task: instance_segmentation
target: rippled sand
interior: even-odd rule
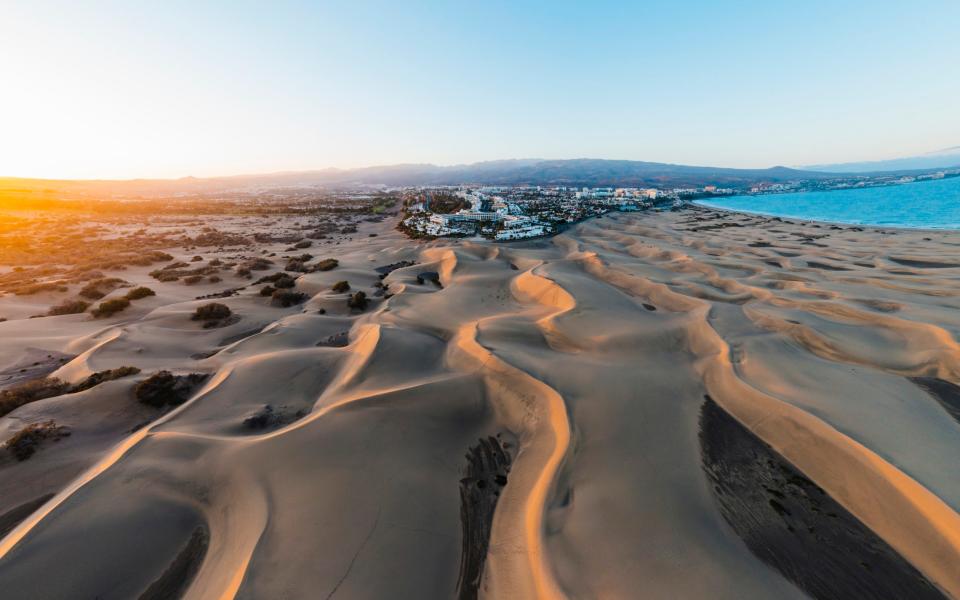
[[[514,244],[442,241],[418,245],[391,231],[344,247],[339,270],[304,275],[297,284],[314,298],[280,318],[253,293],[225,300],[242,320],[221,330],[200,330],[188,318],[198,302],[179,302],[103,327],[67,317],[54,333],[26,320],[4,323],[4,342],[79,355],[56,373],[69,381],[122,364],[212,374],[193,399],[143,428],[126,379],[86,391],[32,403],[0,419],[0,432],[50,417],[72,428],[74,435],[22,463],[0,462],[0,514],[15,525],[0,543],[0,587],[5,598],[129,598],[184,594],[191,598],[634,598],[960,597],[960,479],[958,475],[960,350],[954,337],[960,323],[960,238],[953,234],[838,228],[703,210],[673,213],[619,214],[585,222],[552,239]],[[385,277],[393,296],[355,314],[328,287],[342,278],[369,292],[381,265],[414,260]],[[242,420],[265,405],[306,416],[262,431],[244,429]],[[479,582],[460,578],[473,534],[490,530]],[[468,469],[466,454],[483,438],[502,450],[509,459]],[[441,285],[416,280],[423,272],[438,272]],[[349,331],[345,347],[328,341]]]

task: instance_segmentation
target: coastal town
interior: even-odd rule
[[[748,187],[721,187],[714,185],[675,188],[536,186],[474,186],[468,185],[403,188],[390,193],[399,192],[402,198],[402,217],[398,228],[415,238],[460,237],[478,236],[495,241],[509,241],[536,238],[551,235],[574,223],[611,212],[627,212],[647,210],[681,209],[692,201],[725,196],[774,194],[852,189],[898,185],[960,176],[960,168],[910,174],[839,175],[826,179],[802,179],[784,182],[758,182]]]
[[[499,241],[528,239],[554,234],[567,225],[613,211],[628,212],[668,206],[680,206],[684,201],[702,197],[732,195],[736,193],[734,189],[711,186],[663,190],[652,188],[616,188],[608,187],[588,188],[528,186],[494,187],[441,186],[406,190],[404,194],[404,216],[399,227],[413,237],[464,237],[477,235]]]

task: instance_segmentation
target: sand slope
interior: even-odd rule
[[[94,371],[134,363],[146,373],[163,368],[211,375],[187,403],[162,415],[131,400],[136,377],[23,406],[0,420],[0,433],[53,417],[74,433],[23,462],[0,459],[0,512],[14,525],[0,543],[0,588],[5,598],[156,597],[159,589],[191,598],[447,598],[456,596],[462,549],[460,481],[469,465],[465,454],[482,438],[499,439],[512,459],[505,485],[499,488],[478,595],[485,598],[828,598],[831,581],[811,583],[800,572],[784,574],[778,551],[800,542],[786,533],[801,517],[777,519],[782,494],[822,494],[836,504],[835,531],[853,531],[904,572],[897,585],[960,598],[960,482],[955,464],[960,438],[949,383],[959,384],[960,264],[949,263],[957,242],[950,233],[864,231],[699,210],[676,213],[616,215],[584,223],[553,239],[502,245],[469,241],[412,242],[385,228],[377,238],[342,245],[338,270],[303,275],[297,285],[313,297],[304,305],[280,311],[249,291],[224,301],[242,318],[224,329],[201,330],[188,319],[198,301],[161,301],[112,324],[62,317],[56,330],[23,319],[0,324],[5,338],[70,357],[56,374],[73,382]],[[732,457],[712,446],[707,467],[701,439],[730,439],[700,427],[728,417],[743,426],[737,448],[767,448],[765,473],[737,462],[744,486],[726,493],[710,481]],[[371,293],[378,267],[402,260],[416,262],[385,276],[392,298],[375,297],[366,312],[351,312],[329,286],[340,279]],[[854,549],[836,555],[838,573],[854,568],[868,578],[871,558]],[[267,404],[285,418],[264,429],[245,428],[243,420]],[[714,401],[719,417],[703,420],[706,395]],[[416,283],[422,272],[438,272],[440,283]],[[18,351],[6,344],[0,355],[16,363]],[[754,539],[779,541],[758,551]]]

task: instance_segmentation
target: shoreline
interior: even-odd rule
[[[762,211],[728,208],[705,203],[700,200],[694,200],[690,204],[698,208],[730,213],[779,219],[802,224],[835,225],[839,226],[856,227],[877,231],[887,229],[893,229],[898,231],[939,233],[950,232],[960,232],[960,224],[956,227],[917,227],[906,225],[886,225],[870,224],[847,221],[825,220],[808,218],[778,214]]]

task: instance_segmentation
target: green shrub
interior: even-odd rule
[[[64,394],[69,390],[70,385],[56,378],[44,378],[26,382],[7,389],[0,391],[0,416],[5,415],[25,404],[36,401]]]
[[[369,301],[364,291],[357,291],[348,298],[347,304],[350,309],[354,309],[362,311],[367,308]]]
[[[87,390],[96,386],[103,382],[115,380],[124,377],[137,374],[141,372],[139,368],[128,366],[122,366],[117,368],[98,372],[92,374],[79,383],[74,385],[69,389],[68,393],[74,393]]]
[[[195,387],[206,379],[207,375],[198,373],[191,374],[184,376],[175,376],[171,372],[164,370],[156,373],[138,384],[135,389],[135,396],[140,403],[159,408],[169,405],[174,406],[181,404],[187,400]]]
[[[272,302],[276,305],[286,308],[303,302],[307,299],[307,295],[303,293],[290,290],[286,290],[278,289],[273,292],[272,297]]]
[[[130,306],[130,301],[126,298],[114,298],[101,303],[92,313],[95,318],[102,318],[111,316],[118,312],[122,311]]]
[[[328,271],[336,268],[339,264],[338,259],[328,258],[320,261],[315,265],[315,269],[319,271]]]
[[[131,290],[127,293],[125,297],[129,300],[136,300],[144,298],[151,296],[155,296],[156,294],[152,289],[143,286],[139,286]]]
[[[53,316],[84,313],[89,308],[90,304],[82,300],[75,299],[73,300],[66,300],[60,304],[50,308],[47,313],[47,316]]]
[[[62,438],[70,435],[69,428],[62,426],[57,426],[53,419],[46,422],[31,424],[22,429],[4,443],[4,447],[19,461],[24,461],[31,457],[45,440],[57,441]]]
[[[232,312],[230,308],[224,304],[215,302],[202,305],[196,309],[190,319],[197,321],[208,321],[224,319],[231,316]]]

